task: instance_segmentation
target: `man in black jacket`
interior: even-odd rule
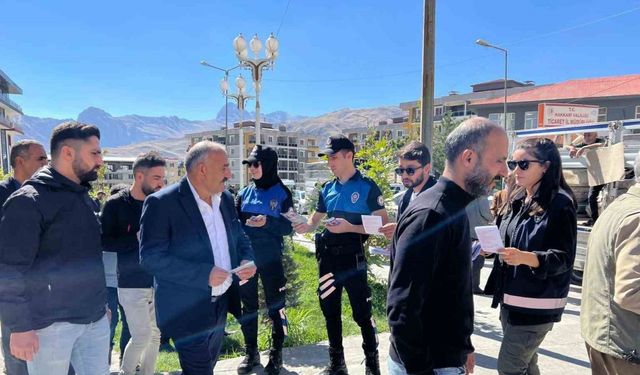
[[[465,206],[478,196],[486,194],[495,176],[507,176],[508,138],[500,126],[484,118],[477,117],[465,121],[448,136],[445,145],[446,164],[444,173],[436,185],[417,197],[401,218],[393,238],[387,306],[387,312],[391,336],[390,356],[388,360],[389,374],[459,374],[467,371],[472,372],[474,363],[473,348],[470,338],[473,331],[473,300],[471,284],[471,267],[469,227]]]
[[[66,375],[71,361],[78,375],[108,375],[109,327],[106,311],[106,289],[100,238],[100,225],[93,210],[94,204],[88,194],[90,181],[96,180],[98,170],[102,165],[99,130],[93,126],[71,121],[61,124],[54,129],[51,140],[51,166],[42,168],[5,202],[3,219],[0,223],[0,303],[4,321],[12,332],[10,338],[11,354],[27,362],[30,375]]]
[[[110,197],[104,206],[102,213],[102,243],[105,251],[118,252],[118,299],[124,310],[131,335],[131,338],[123,354],[121,365],[121,374],[132,375],[136,373],[136,368],[140,363],[139,374],[146,375],[154,373],[160,342],[160,332],[156,323],[153,282],[153,277],[141,268],[139,261],[139,244],[138,235],[144,199],[164,186],[166,161],[155,152],[149,152],[138,157],[133,164],[134,181],[130,189],[125,189]]]
[[[396,174],[401,177],[404,187],[407,188],[398,206],[398,210],[396,218],[396,222],[391,222],[380,228],[380,232],[384,234],[387,239],[391,239],[401,215],[406,209],[410,202],[414,200],[419,194],[435,185],[436,179],[430,175],[431,167],[431,158],[429,150],[423,143],[416,141],[412,141],[398,152],[398,168],[395,169]]]
[[[47,164],[47,155],[44,148],[39,142],[32,140],[22,140],[13,145],[10,152],[10,164],[13,170],[13,176],[1,182],[0,183],[0,220],[2,217],[2,207],[11,194],[20,188],[22,184],[34,174],[39,169]],[[11,355],[9,343],[10,331],[6,325],[2,323],[2,349],[5,365],[5,372],[9,375],[28,375],[27,366],[25,362],[16,358]]]

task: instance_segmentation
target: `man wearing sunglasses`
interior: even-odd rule
[[[422,143],[417,141],[413,141],[404,147],[398,152],[398,166],[394,172],[401,178],[403,185],[407,189],[398,206],[396,221],[398,221],[402,214],[410,203],[421,193],[431,187],[437,182],[435,178],[429,174],[431,169],[431,159],[429,149]],[[389,223],[380,228],[380,232],[385,235],[386,239],[391,239],[398,223],[393,223]]]

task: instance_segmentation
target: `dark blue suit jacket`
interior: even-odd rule
[[[205,225],[186,177],[179,182],[147,197],[144,204],[141,220],[140,262],[143,268],[155,277],[156,291],[155,296],[157,323],[163,334],[169,337],[178,338],[214,328],[217,318],[211,296],[211,289],[209,285],[209,274],[215,264],[211,245]],[[234,201],[230,193],[226,191],[222,194],[220,208],[225,225],[232,267],[237,267],[241,260],[254,260],[253,253],[248,237],[243,231],[234,206]],[[233,286],[225,293],[229,299],[230,308],[239,306],[238,288],[236,279]]]

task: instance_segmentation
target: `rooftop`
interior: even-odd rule
[[[640,74],[630,75],[570,80],[553,84],[532,87],[529,91],[514,93],[508,92],[507,103],[520,103],[592,98],[607,97],[634,96],[640,96]],[[476,105],[480,105],[501,104],[504,99],[500,97],[476,100],[471,104]]]

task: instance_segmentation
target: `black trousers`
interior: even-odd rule
[[[378,343],[375,323],[372,317],[371,295],[367,280],[366,258],[362,251],[348,254],[332,254],[330,249],[318,255],[319,273],[319,285],[318,292],[321,309],[325,318],[330,347],[334,349],[343,349],[342,342],[342,323],[341,310],[342,290],[346,289],[349,298],[354,320],[360,327],[363,340],[363,349],[369,353],[377,350]]]
[[[590,217],[594,222],[599,218],[598,196],[605,186],[604,184],[602,185],[590,186],[588,193],[588,202],[591,213]]]
[[[288,324],[285,312],[285,289],[287,280],[284,274],[284,270],[281,258],[268,263],[264,266],[258,268],[256,275],[240,286],[240,292],[242,304],[242,315],[239,319],[247,348],[257,348],[259,306],[258,287],[258,277],[260,277],[264,291],[268,314],[272,322],[272,348],[281,349],[286,335],[287,335]]]

